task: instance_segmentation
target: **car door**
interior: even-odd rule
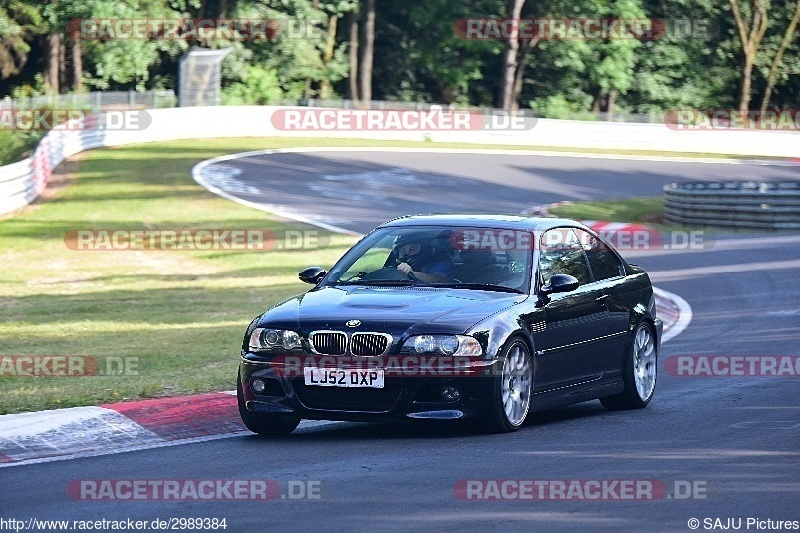
[[[627,329],[630,316],[630,303],[625,293],[625,271],[619,258],[612,248],[600,238],[584,230],[576,229],[576,233],[587,256],[596,289],[600,293],[598,297],[604,301],[607,314],[607,325],[604,338],[600,341],[597,356],[601,358],[601,370],[605,373],[619,373],[625,353],[627,338]]]
[[[550,295],[544,306],[545,326],[535,337],[539,354],[543,361],[544,370],[541,379],[545,388],[556,388],[598,379],[603,371],[604,363],[598,352],[603,349],[603,338],[609,331],[607,300],[599,284],[593,283],[589,260],[574,229],[565,227],[548,230],[540,238],[539,268],[540,284],[545,284],[553,274],[567,274],[576,278],[580,284],[576,290],[564,293]]]

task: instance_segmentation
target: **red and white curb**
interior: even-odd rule
[[[224,392],[181,397],[116,403],[93,407],[80,407],[0,416],[0,466],[31,463],[89,455],[96,455],[166,445],[170,443],[201,440],[208,437],[239,433],[246,431],[239,419],[235,397]]]
[[[650,232],[655,230],[651,227],[646,225],[634,223],[607,222],[605,221],[590,221],[581,221],[581,223],[587,226],[602,236],[605,235],[611,235],[617,233],[623,233],[632,234],[638,232]]]
[[[0,416],[0,468],[4,467],[110,454],[213,440],[250,434],[240,420],[235,392],[219,392],[178,397],[124,402],[88,407],[80,407]],[[312,427],[333,423],[324,421],[305,421],[300,427]]]
[[[686,300],[675,294],[664,290],[657,287],[653,287],[656,304],[656,315],[664,321],[664,328],[661,341],[663,343],[667,342],[678,335],[686,329],[692,320],[693,314],[692,308]]]

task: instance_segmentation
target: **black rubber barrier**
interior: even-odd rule
[[[697,225],[728,228],[781,230],[800,229],[800,181],[768,182],[738,181],[728,182],[694,182],[674,183],[664,186],[664,215],[666,223]]]

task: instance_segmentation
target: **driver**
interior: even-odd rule
[[[398,262],[397,269],[407,275],[412,276],[420,281],[431,283],[447,283],[451,281],[452,271],[452,265],[449,257],[443,253],[437,253],[429,240],[419,235],[406,235],[398,238],[395,247]]]

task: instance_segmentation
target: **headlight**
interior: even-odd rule
[[[248,347],[252,350],[261,350],[279,348],[286,350],[298,348],[302,346],[300,335],[296,331],[264,328],[255,328],[251,334]]]
[[[470,336],[458,335],[417,335],[407,338],[400,352],[407,355],[437,354],[451,356],[479,356],[483,355],[482,347],[476,339]]]

